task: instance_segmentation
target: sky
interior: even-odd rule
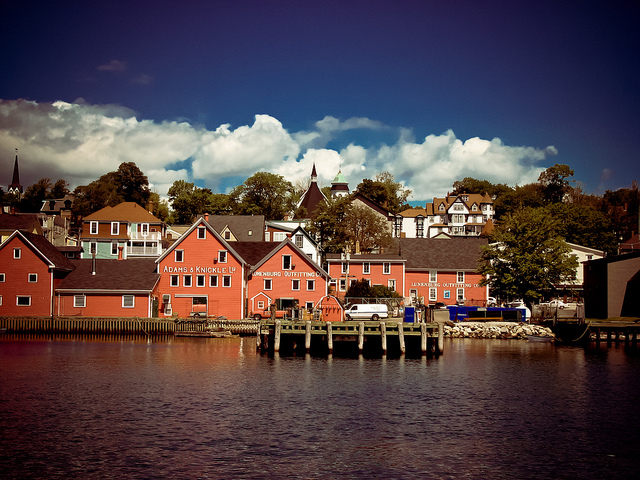
[[[25,188],[42,178],[65,179],[73,190],[117,169],[121,162],[134,162],[148,178],[153,190],[164,196],[174,180],[185,180],[223,194],[260,170],[281,175],[295,185],[308,181],[315,162],[320,186],[328,186],[340,170],[352,188],[384,171],[413,191],[410,201],[417,205],[448,194],[456,180],[470,177],[513,186],[536,182],[540,173],[556,163],[569,165],[575,172],[573,179],[589,194],[630,187],[633,180],[640,180],[640,61],[640,1],[416,1],[412,0],[220,1],[123,1],[23,0],[0,2],[0,187],[8,189],[18,148],[21,183]]]

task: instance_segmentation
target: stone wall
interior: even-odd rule
[[[504,322],[462,322],[458,323],[448,322],[444,326],[444,337],[457,338],[493,338],[516,339],[526,339],[527,335],[548,336],[554,337],[553,332],[547,327],[522,323]]]

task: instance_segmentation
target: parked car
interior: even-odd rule
[[[568,307],[568,304],[567,304],[560,300],[556,299],[557,300],[551,300],[548,304],[548,306],[552,308],[556,308],[563,309]]]
[[[487,307],[496,307],[497,305],[497,301],[495,297],[488,297],[487,300]]]
[[[358,319],[367,319],[369,318],[375,322],[381,318],[388,318],[388,308],[386,304],[356,304],[349,307],[345,312],[345,317],[347,320]]]

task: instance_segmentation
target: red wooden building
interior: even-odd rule
[[[54,314],[53,293],[65,276],[74,269],[70,261],[61,253],[43,236],[16,230],[0,245],[0,316],[50,316]]]

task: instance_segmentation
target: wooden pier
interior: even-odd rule
[[[317,353],[325,352],[331,354],[339,346],[344,351],[349,351],[361,353],[367,348],[380,351],[384,356],[390,349],[403,354],[439,355],[443,353],[444,345],[444,329],[442,323],[407,323],[392,321],[348,321],[336,322],[310,321],[262,320],[257,335],[257,348],[262,351],[277,352],[293,352],[302,350],[308,353],[313,351]]]

